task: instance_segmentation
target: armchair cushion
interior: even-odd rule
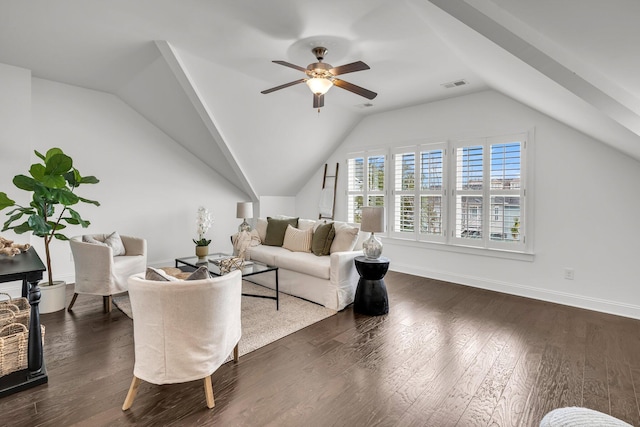
[[[206,266],[201,266],[190,274],[188,273],[182,273],[179,269],[175,269],[180,273],[174,274],[173,271],[170,275],[165,269],[158,269],[151,267],[147,267],[145,275],[145,280],[152,281],[170,281],[193,280],[202,280],[210,278],[209,272]],[[185,275],[185,277],[179,275]]]
[[[156,269],[152,267],[147,267],[145,274],[145,280],[156,281],[178,281],[177,278],[168,274],[164,271],[160,269]]]
[[[122,256],[126,254],[126,250],[121,238],[115,230],[114,232],[105,237],[103,242],[99,240],[90,235],[82,235],[82,242],[103,246],[112,247],[113,256]]]

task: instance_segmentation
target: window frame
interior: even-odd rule
[[[389,237],[429,242],[447,243],[447,206],[446,202],[447,174],[447,142],[439,141],[437,142],[427,142],[415,145],[391,148],[390,153],[390,159],[389,187],[391,194],[389,198],[390,204],[387,208],[387,216],[391,225],[388,228]],[[421,181],[422,173],[422,153],[438,151],[442,151],[442,189],[436,190],[422,189]],[[421,201],[423,196],[441,196],[441,218],[442,234],[431,234],[421,232],[422,205]],[[413,231],[407,232],[396,230],[395,226],[398,213],[395,208],[396,198],[400,195],[412,196],[414,201],[414,214]],[[414,189],[406,190],[397,189],[396,185],[398,181],[397,170],[397,155],[414,154]]]
[[[361,223],[357,220],[356,211],[350,208],[350,197],[362,196],[363,202],[362,207],[369,206],[369,196],[382,196],[385,203],[388,198],[387,194],[388,184],[388,172],[389,162],[388,149],[371,149],[362,151],[349,153],[346,159],[347,181],[347,187],[346,191],[347,199],[346,203],[347,209],[347,221],[353,223]],[[383,156],[383,168],[384,174],[382,190],[371,190],[369,187],[369,159],[373,157],[378,157]],[[363,179],[362,190],[353,190],[349,188],[350,172],[350,160],[363,158]]]
[[[450,235],[450,243],[454,245],[467,246],[516,252],[526,252],[531,249],[527,245],[528,202],[526,197],[527,181],[527,174],[530,167],[527,160],[527,143],[529,138],[527,133],[518,133],[491,137],[452,141],[450,142],[451,152],[450,161],[451,181],[450,185],[451,191],[449,224],[453,225]],[[520,185],[518,190],[493,189],[491,176],[492,146],[520,141]],[[492,202],[492,197],[509,197],[519,197],[520,212],[519,217],[520,227],[519,238],[518,242],[497,240],[491,239],[491,221],[494,212]],[[461,190],[458,185],[458,173],[456,161],[460,147],[482,146],[483,150],[482,190]],[[457,210],[457,199],[460,196],[482,197],[482,222],[481,226],[482,234],[479,238],[472,238],[460,237],[456,234],[457,220],[456,216]]]

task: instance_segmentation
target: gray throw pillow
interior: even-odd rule
[[[174,277],[169,275],[162,270],[151,267],[147,267],[145,275],[145,280],[156,281],[178,281],[178,279]]]
[[[319,256],[329,255],[331,246],[335,235],[335,229],[333,223],[329,223],[327,224],[323,224],[317,227],[313,235],[311,251],[316,255]]]
[[[282,219],[276,219],[269,217],[267,219],[268,223],[266,232],[265,241],[261,244],[272,246],[277,246],[281,247],[283,244],[284,238],[288,224],[292,226],[292,227],[297,228],[298,224],[298,218]]]
[[[201,266],[185,279],[186,280],[200,280],[207,279],[210,277],[208,268],[205,266]]]
[[[107,236],[104,243],[108,246],[112,248],[113,256],[122,256],[126,254],[125,248],[121,238],[118,233],[114,231],[114,232]]]

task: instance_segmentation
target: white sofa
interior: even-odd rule
[[[341,310],[353,302],[359,276],[355,268],[354,258],[362,254],[362,248],[363,233],[359,231],[349,251],[333,251],[330,255],[318,256],[309,252],[295,252],[283,247],[260,244],[247,248],[246,259],[260,262],[278,267],[279,291],[305,299],[337,311]],[[275,289],[275,274],[266,273],[248,277],[253,282]],[[317,227],[319,221],[313,220],[298,219],[298,227],[301,231],[312,227]],[[264,243],[267,221],[263,219],[258,219],[256,231]],[[359,224],[348,224],[343,222],[335,221],[336,235],[347,226],[359,229]]]

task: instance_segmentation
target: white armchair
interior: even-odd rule
[[[134,346],[135,358],[132,383],[122,408],[126,410],[131,407],[141,380],[154,384],[171,384],[203,379],[207,405],[210,409],[215,405],[211,377],[233,351],[234,361],[238,361],[238,345],[241,335],[241,301],[242,283],[241,272],[237,270],[223,276],[201,280],[183,281],[151,281],[135,275],[129,279],[129,293],[134,321]]]
[[[103,308],[105,313],[111,311],[112,305],[112,295],[127,291],[128,287],[127,279],[132,275],[145,272],[147,262],[147,245],[145,239],[128,236],[120,236],[125,249],[125,255],[113,257],[112,247],[82,242],[82,236],[76,236],[69,239],[75,267],[75,282],[74,295],[67,309],[70,312],[79,294],[103,295]],[[96,240],[103,242],[107,236],[103,234],[95,234],[91,236]]]

